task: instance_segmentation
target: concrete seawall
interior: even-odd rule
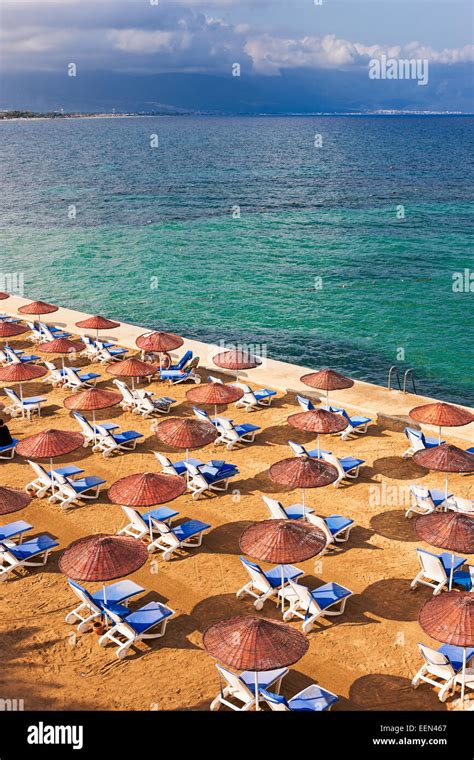
[[[356,380],[352,388],[336,392],[331,392],[330,399],[336,405],[343,404],[351,409],[376,419],[387,428],[402,429],[408,421],[412,427],[418,427],[414,421],[409,420],[408,413],[414,406],[434,402],[432,398],[403,392]],[[259,368],[239,373],[239,377],[252,383],[264,385],[285,393],[300,393],[314,399],[324,398],[325,394],[305,386],[299,379],[302,375],[314,371],[320,367],[309,368],[267,358]],[[216,368],[212,361],[213,355],[223,350],[221,346],[185,339],[184,346],[178,353],[189,349],[200,358],[200,366],[212,372],[226,374],[235,378],[235,373]],[[89,334],[94,335],[93,331],[80,329],[74,326],[76,322],[85,319],[92,315],[70,309],[61,307],[57,312],[45,316],[43,321],[63,327],[74,334]],[[138,352],[135,342],[137,337],[147,330],[142,327],[123,322],[119,328],[101,334],[101,338],[110,338],[125,347]],[[12,316],[30,319],[25,315],[18,314],[17,309],[32,300],[14,296],[0,303],[0,310]],[[466,426],[452,429],[452,437],[474,443],[474,422]],[[434,430],[432,426],[421,426],[431,434]],[[444,437],[449,437],[449,429],[444,429]],[[463,407],[474,413],[474,408]],[[111,318],[120,319],[114,314]]]

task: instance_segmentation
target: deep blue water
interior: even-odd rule
[[[270,356],[311,366],[329,366],[360,379],[385,384],[390,364],[415,368],[418,392],[474,405],[473,291],[453,292],[453,273],[474,270],[472,251],[474,138],[472,117],[290,117],[282,118],[156,117],[152,118],[13,122],[0,123],[3,190],[1,197],[1,273],[24,272],[26,295],[205,340],[264,343]],[[150,147],[150,135],[158,135],[158,148]],[[322,135],[322,147],[315,147],[315,135]],[[398,206],[404,206],[404,218],[397,218]],[[76,218],[67,217],[74,205]]]

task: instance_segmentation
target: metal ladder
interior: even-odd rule
[[[392,390],[392,379],[394,375],[398,385],[398,389],[404,393],[408,393],[407,386],[409,378],[411,379],[412,388],[414,393],[416,394],[416,389],[414,373],[414,368],[410,368],[405,371],[403,377],[403,389],[401,384],[399,370],[396,365],[392,365],[389,370],[388,379],[388,390]]]

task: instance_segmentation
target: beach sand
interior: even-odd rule
[[[2,523],[25,518],[35,527],[33,533],[47,532],[58,538],[61,547],[52,553],[46,567],[22,571],[1,585],[2,605],[0,647],[2,665],[0,697],[22,699],[26,710],[139,710],[168,709],[206,710],[220,689],[214,662],[202,648],[202,634],[210,624],[237,614],[255,613],[250,597],[238,601],[234,593],[248,580],[239,561],[239,536],[248,524],[269,517],[261,493],[281,499],[285,506],[300,501],[300,493],[281,490],[268,478],[268,468],[274,462],[291,455],[287,439],[313,445],[315,439],[286,425],[287,416],[299,410],[293,394],[279,393],[271,408],[252,413],[230,407],[218,411],[238,422],[251,422],[262,426],[254,444],[229,452],[214,443],[191,454],[201,459],[222,458],[237,465],[240,471],[226,494],[192,500],[188,493],[171,503],[183,518],[197,518],[213,525],[201,546],[165,563],[158,555],[130,577],[146,588],[146,594],[130,604],[132,608],[152,600],[162,601],[176,611],[164,638],[138,643],[123,662],[117,659],[115,646],[100,648],[95,633],[81,634],[63,618],[77,603],[57,565],[61,551],[79,537],[99,532],[115,532],[126,523],[121,508],[108,502],[106,489],[97,501],[67,511],[36,497],[25,510],[2,518]],[[321,622],[309,635],[310,647],[303,659],[291,668],[281,690],[288,697],[315,681],[341,697],[334,710],[446,710],[458,706],[458,698],[442,704],[428,684],[413,690],[409,683],[421,664],[417,642],[440,646],[423,633],[417,622],[420,607],[432,595],[429,588],[410,589],[410,582],[418,571],[416,547],[425,545],[415,537],[413,522],[404,518],[403,499],[413,481],[443,488],[444,474],[427,472],[401,456],[408,444],[402,432],[387,429],[382,423],[371,424],[368,433],[343,442],[338,436],[322,437],[322,446],[339,456],[353,455],[366,460],[358,480],[337,489],[332,486],[307,492],[307,504],[323,516],[339,513],[357,521],[347,544],[320,560],[297,563],[305,572],[304,583],[310,586],[335,580],[353,591],[344,615]],[[116,420],[122,430],[137,429],[147,437],[135,452],[107,459],[87,448],[55,461],[55,465],[74,463],[107,480],[107,487],[121,477],[142,471],[160,471],[152,451],[166,452],[174,460],[182,458],[184,453],[168,450],[152,433],[151,422],[117,408],[97,413],[97,420]],[[19,417],[8,422],[12,435],[20,438],[46,428],[78,429],[61,402],[70,393],[40,382],[24,385],[26,395],[47,395],[48,402],[40,419],[29,424]],[[34,477],[29,466],[18,454],[13,461],[1,461],[1,485],[22,488]],[[155,381],[148,387],[158,395],[169,395],[178,399],[171,416],[192,416],[192,405],[184,397],[191,384],[172,387]],[[451,475],[449,489],[459,496],[473,498],[473,476]],[[101,374],[100,387],[115,388],[104,367],[79,359],[74,366],[87,366]],[[281,621],[281,613],[270,600],[258,614]],[[444,438],[465,448],[455,429],[444,429]],[[32,348],[21,338],[10,342],[17,347]],[[98,584],[84,584],[94,590]]]

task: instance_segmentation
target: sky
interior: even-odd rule
[[[215,112],[270,113],[392,109],[473,111],[473,4],[468,0],[207,0],[3,0],[0,13],[1,75],[0,108],[87,110],[166,110]],[[395,80],[369,78],[370,61],[383,58],[428,61],[429,81],[421,86],[416,78]],[[76,77],[68,76],[68,65],[74,63]],[[236,63],[241,68],[236,78]]]

